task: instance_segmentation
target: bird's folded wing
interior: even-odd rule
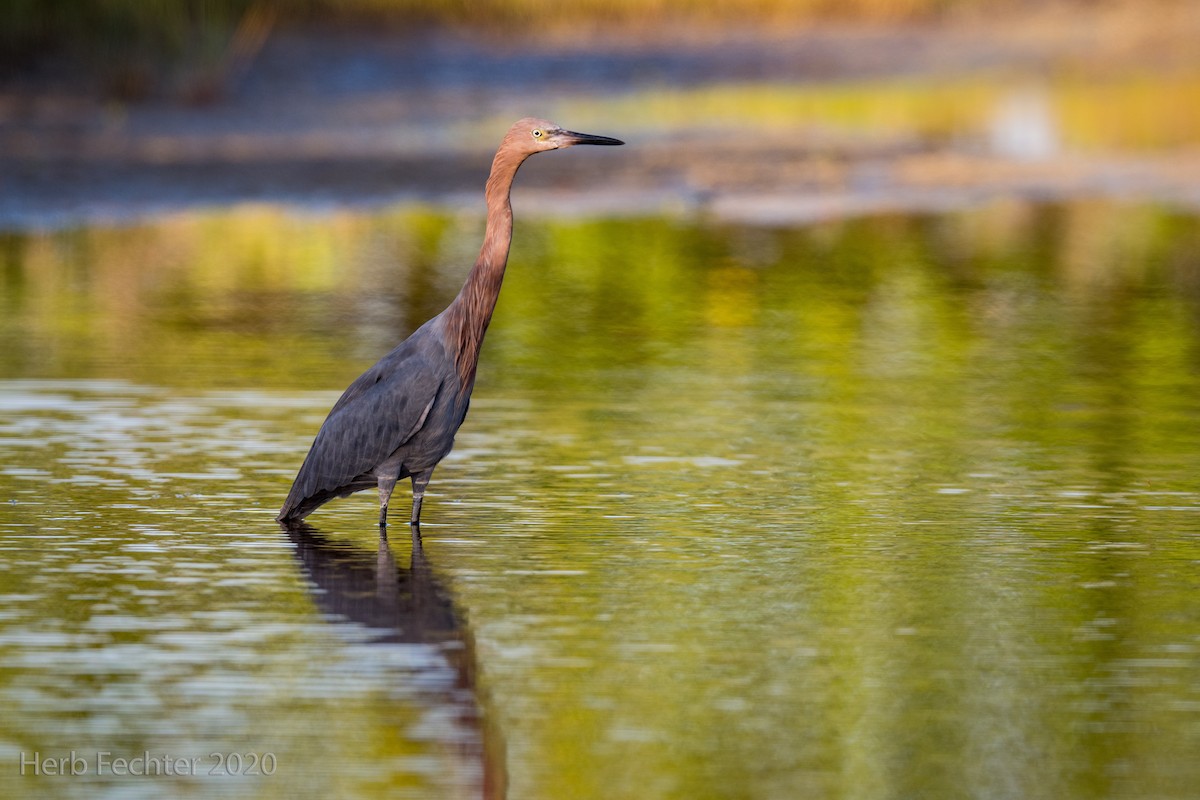
[[[338,401],[323,424],[297,478],[304,494],[337,489],[371,472],[421,429],[439,393],[445,376],[429,361],[418,356],[399,359],[384,359],[355,380]]]

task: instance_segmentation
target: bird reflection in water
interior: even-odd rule
[[[315,590],[311,593],[316,604],[331,620],[363,625],[373,634],[372,643],[382,646],[432,646],[442,663],[429,666],[428,671],[453,670],[454,682],[431,699],[444,710],[449,710],[459,732],[453,738],[454,756],[464,762],[464,767],[479,770],[479,796],[487,800],[505,797],[504,745],[496,730],[482,718],[476,695],[474,646],[469,631],[465,628],[445,587],[439,582],[426,557],[419,535],[413,535],[410,564],[407,569],[398,565],[384,533],[379,536],[378,549],[374,552],[346,541],[333,540],[305,523],[284,528],[296,548],[295,552]]]

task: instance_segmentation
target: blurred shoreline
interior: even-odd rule
[[[530,113],[630,142],[617,156],[579,151],[567,159],[543,159],[523,171],[513,199],[523,214],[705,214],[741,222],[784,224],[881,212],[945,210],[1008,198],[1040,202],[1093,196],[1200,207],[1200,110],[1181,111],[1200,89],[1200,53],[1186,44],[1200,28],[1191,16],[1114,36],[1122,18],[1109,14],[1080,25],[1031,19],[998,25],[837,25],[681,31],[669,42],[659,33],[515,38],[436,28],[409,35],[355,28],[275,30],[217,86],[160,92],[133,102],[113,100],[90,82],[43,74],[18,76],[0,86],[0,229],[55,228],[247,203],[276,204],[307,210],[366,208],[409,202],[476,209],[494,145],[511,120]],[[1148,143],[1070,141],[1062,119],[1083,97],[1116,119],[1178,129]],[[1165,76],[1167,85],[1148,101],[1146,88]],[[1104,132],[1106,118],[1086,123]],[[1110,102],[1104,87],[1120,87]]]

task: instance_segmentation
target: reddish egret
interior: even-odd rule
[[[397,481],[410,476],[413,490],[411,525],[418,531],[423,496],[435,466],[451,451],[455,434],[465,418],[475,379],[480,349],[500,291],[510,247],[513,219],[509,193],[515,174],[524,160],[535,153],[577,145],[622,145],[619,139],[565,131],[549,121],[527,118],[511,126],[496,153],[485,189],[487,217],[482,249],[460,292],[445,310],[424,324],[352,383],[334,405],[316,437],[277,519],[286,523],[300,520],[328,501],[377,486],[380,504],[379,525],[386,526],[388,504]]]

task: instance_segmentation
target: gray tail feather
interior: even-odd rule
[[[276,518],[277,522],[286,523],[299,522],[325,503],[340,497],[346,497],[356,492],[376,487],[378,481],[372,479],[356,479],[347,485],[327,490],[318,490],[306,496],[297,497],[295,492],[289,495]]]

